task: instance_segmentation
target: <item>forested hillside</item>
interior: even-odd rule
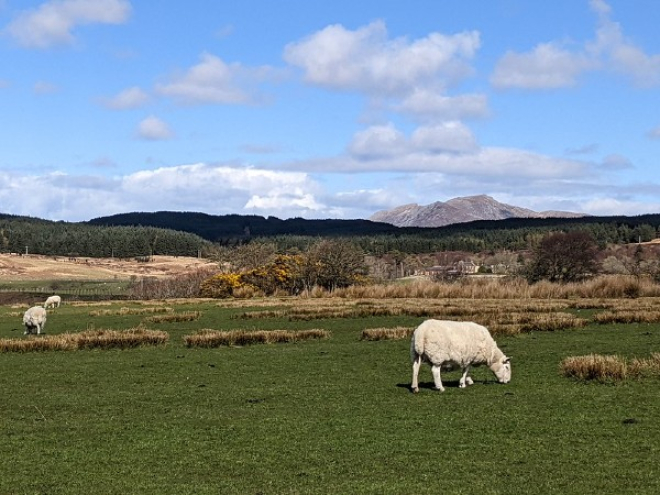
[[[216,251],[219,246],[228,246],[266,239],[275,244],[281,252],[293,250],[305,251],[318,238],[349,238],[368,254],[379,255],[390,253],[414,254],[447,251],[462,251],[473,252],[506,250],[517,251],[530,249],[541,237],[550,232],[581,230],[591,233],[600,247],[655,239],[660,225],[660,215],[570,218],[514,219],[470,222],[435,228],[399,228],[391,225],[365,220],[305,220],[300,218],[285,220],[269,217],[232,215],[216,216],[199,213],[159,212],[155,213],[133,213],[101,218],[79,223],[55,222],[40,219],[0,214],[0,252],[9,252],[69,256],[113,257],[134,257],[155,254],[187,256],[207,255]]]
[[[67,256],[109,257],[128,258],[163,254],[179,256],[197,256],[212,250],[212,243],[192,233],[145,226],[119,226],[101,227],[78,223],[56,222],[24,217],[0,215],[0,252],[7,252]]]
[[[231,215],[217,216],[200,213],[172,212],[157,212],[153,213],[130,213],[94,219],[88,223],[96,225],[145,225],[191,232],[221,245],[231,245],[265,237],[276,243],[282,250],[293,248],[304,250],[310,243],[310,237],[349,237],[368,253],[378,255],[395,251],[406,253],[424,253],[445,251],[524,250],[546,233],[556,231],[585,230],[591,233],[601,247],[613,243],[626,243],[651,240],[656,237],[660,224],[660,215],[564,218],[513,218],[502,220],[486,220],[455,224],[434,228],[398,227],[388,224],[363,220],[307,220],[299,218],[284,220],[273,217]]]
[[[275,217],[265,217],[254,215],[239,215],[235,214],[218,216],[201,213],[162,211],[152,213],[137,212],[121,214],[93,219],[87,222],[91,225],[104,226],[150,226],[184,231],[194,233],[208,240],[222,244],[234,242],[238,239],[284,235],[324,236],[334,236],[393,234],[406,231],[390,224],[358,219],[354,220],[327,219],[323,220],[312,220],[297,218],[283,220]]]

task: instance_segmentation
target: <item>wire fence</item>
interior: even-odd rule
[[[128,288],[111,285],[109,286],[71,287],[30,286],[10,287],[6,286],[0,288],[0,293],[16,293],[24,295],[43,295],[44,297],[55,294],[69,296],[69,298],[92,299],[97,298],[101,299],[112,298],[126,297],[128,293]]]

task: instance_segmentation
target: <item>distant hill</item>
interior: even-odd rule
[[[473,252],[502,250],[513,251],[528,250],[539,236],[549,232],[583,230],[591,233],[599,245],[648,242],[659,237],[660,214],[603,217],[589,216],[558,218],[552,215],[548,218],[512,217],[499,220],[476,220],[437,227],[398,227],[388,223],[365,220],[307,220],[299,218],[284,220],[278,218],[249,215],[210,215],[204,213],[162,211],[153,213],[135,212],[96,218],[87,222],[67,222],[0,214],[0,253],[24,253],[57,256],[114,257],[121,258],[156,255],[197,256],[216,252],[218,246],[230,246],[256,239],[271,238],[281,251],[305,251],[315,239],[337,237],[350,238],[367,253],[378,256],[393,252],[414,254],[453,251]]]
[[[379,211],[370,217],[371,221],[388,223],[400,227],[438,227],[481,220],[502,220],[512,218],[575,218],[584,217],[584,214],[558,211],[549,211],[539,212],[499,202],[487,195],[478,195],[466,197],[458,197],[445,202],[435,202],[426,206],[411,204],[400,206],[390,210]]]
[[[256,237],[268,237],[280,235],[331,236],[397,234],[403,231],[390,224],[361,219],[349,220],[332,219],[312,220],[297,218],[283,220],[275,217],[265,217],[254,215],[212,215],[203,213],[189,212],[161,211],[157,212],[132,212],[96,218],[86,223],[98,226],[149,226],[190,232],[213,242],[219,242],[229,239]]]

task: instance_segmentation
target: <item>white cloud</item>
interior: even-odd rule
[[[407,93],[421,85],[444,83],[449,84],[471,72],[468,62],[474,55],[480,44],[479,34],[475,31],[448,36],[438,33],[431,33],[427,37],[411,41],[404,38],[390,39],[383,21],[377,21],[353,31],[339,25],[331,25],[300,41],[286,45],[283,58],[291,65],[301,68],[308,83],[333,89],[384,94]]]
[[[537,46],[532,52],[526,53],[507,52],[497,64],[491,78],[491,82],[495,87],[502,88],[549,89],[576,85],[578,76],[583,72],[595,67],[595,62],[583,54],[570,52],[552,43],[545,43]]]
[[[605,16],[611,14],[611,7],[603,0],[590,0],[589,4],[591,9],[595,12],[601,16]]]
[[[137,136],[142,139],[149,140],[167,140],[174,137],[174,133],[166,123],[154,116],[149,116],[141,121],[138,126],[137,132]]]
[[[552,157],[513,148],[481,147],[468,127],[457,121],[417,127],[409,137],[392,124],[373,126],[356,133],[344,156],[289,164],[293,168],[304,167],[321,172],[433,172],[457,175],[481,175],[485,177],[521,177],[534,178],[583,177],[587,172],[587,165],[579,161]]]
[[[347,149],[349,154],[358,161],[368,161],[379,160],[381,164],[386,160],[412,160],[419,159],[425,155],[432,155],[440,153],[462,153],[475,151],[478,147],[476,140],[469,128],[458,121],[452,121],[428,126],[422,126],[415,129],[409,138],[392,124],[372,126],[356,133]]]
[[[599,148],[598,144],[594,143],[590,143],[585,145],[573,148],[567,148],[565,151],[566,154],[571,155],[584,155],[591,154],[597,152]]]
[[[581,206],[583,209],[580,211],[586,211],[593,215],[637,215],[649,213],[656,213],[660,211],[660,203],[645,203],[636,201],[597,197],[583,202]]]
[[[462,153],[474,151],[478,149],[478,145],[474,136],[468,127],[457,121],[452,121],[430,126],[425,126],[417,128],[411,136],[411,143],[415,149],[424,151],[430,153]]]
[[[660,140],[660,126],[658,126],[648,131],[647,136],[651,139],[656,140]]]
[[[599,17],[599,24],[596,35],[596,40],[586,47],[593,56],[604,58],[608,68],[627,77],[631,77],[637,85],[651,87],[660,84],[660,54],[648,55],[639,47],[625,37],[619,24],[611,20],[609,16],[611,10],[600,8],[600,5],[608,6],[602,1],[592,2]]]
[[[223,104],[250,104],[258,102],[259,98],[252,86],[274,76],[275,71],[267,66],[253,68],[237,63],[228,64],[218,57],[208,53],[203,53],[200,62],[182,74],[173,77],[170,82],[157,85],[156,90],[162,95],[172,97],[182,103],[189,104],[202,104],[206,103]]]
[[[579,76],[584,72],[598,70],[607,70],[632,78],[636,85],[651,87],[660,85],[660,55],[656,54],[649,55],[625,36],[619,24],[611,20],[612,8],[603,0],[590,0],[590,8],[598,16],[597,27],[594,39],[570,50],[555,42],[538,44],[531,52],[521,53],[509,51],[499,60],[491,77],[491,83],[499,88],[552,89],[576,85]]]
[[[449,97],[433,90],[424,88],[416,88],[393,108],[398,111],[410,115],[419,120],[452,120],[472,118],[479,118],[487,116],[489,112],[488,107],[487,96],[480,94],[468,94]]]
[[[407,151],[407,146],[406,137],[390,123],[386,125],[373,126],[356,133],[348,148],[350,154],[361,159],[369,160],[379,158],[397,156]]]
[[[611,154],[604,157],[604,158],[600,167],[604,169],[611,170],[618,170],[633,169],[634,167],[630,160],[624,156],[617,154]]]
[[[135,86],[134,87],[128,88],[122,91],[113,97],[109,98],[104,98],[100,101],[108,108],[117,110],[132,109],[141,107],[149,101],[149,95],[139,87]]]
[[[136,211],[194,211],[212,214],[255,214],[285,218],[369,218],[375,211],[414,202],[424,204],[459,196],[488,194],[500,201],[537,210],[563,210],[602,215],[633,215],[660,211],[660,205],[657,201],[657,184],[633,184],[607,183],[603,174],[589,175],[567,163],[559,171],[555,168],[560,162],[551,158],[526,154],[517,150],[487,149],[479,152],[474,158],[478,163],[469,165],[459,158],[452,167],[437,168],[406,174],[363,174],[349,167],[343,176],[336,166],[346,160],[337,159],[330,174],[337,178],[334,186],[328,175],[313,176],[309,173],[277,170],[224,164],[214,165],[202,163],[158,168],[110,178],[88,175],[72,175],[56,172],[41,175],[0,171],[0,202],[3,212],[55,220],[80,221],[116,213]],[[42,192],[38,195],[22,193],[35,188]],[[369,188],[359,185],[362,180]],[[488,175],[483,172],[494,167]]]
[[[293,162],[281,165],[293,170],[305,170],[321,173],[361,173],[376,172],[417,173],[426,172],[468,177],[475,182],[479,178],[486,180],[497,178],[511,182],[524,179],[541,179],[558,178],[573,179],[586,177],[589,171],[588,164],[578,161],[553,157],[514,148],[483,147],[469,152],[439,152],[433,149],[414,149],[410,141],[406,141],[408,152],[404,153],[397,147],[391,153],[381,147],[378,154],[355,154],[322,159]]]
[[[99,24],[120,24],[127,20],[131,11],[131,4],[126,0],[50,0],[31,10],[25,11],[18,15],[5,29],[6,33],[21,45],[30,48],[47,48],[54,45],[71,44],[75,39],[72,32],[78,25]]]
[[[42,175],[14,174],[0,171],[0,202],[3,206],[3,212],[54,220],[80,221],[122,212],[171,210],[204,212],[211,214],[256,214],[286,218],[299,216],[325,218],[334,217],[341,209],[325,206],[318,198],[320,191],[319,185],[304,172],[281,172],[247,167],[198,163],[147,170],[111,179],[98,176],[75,176],[59,172]],[[37,187],[41,194],[25,194],[21,192]]]
[[[314,198],[319,186],[306,174],[299,172],[283,172],[247,167],[216,166],[200,163],[138,172],[125,177],[122,181],[123,193],[130,195],[135,194],[145,196],[145,200],[153,205],[150,209],[159,208],[158,204],[176,205],[177,209],[184,209],[188,211],[201,211],[209,213],[233,213],[240,212],[267,215],[299,216],[323,209],[322,205]]]

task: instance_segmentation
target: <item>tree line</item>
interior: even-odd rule
[[[395,251],[410,254],[416,254],[451,251],[481,252],[487,250],[501,250],[518,251],[532,249],[541,237],[550,232],[586,231],[591,234],[601,248],[609,244],[619,244],[648,241],[656,237],[660,226],[660,214],[633,216],[592,216],[573,218],[513,218],[501,220],[484,220],[454,224],[436,228],[400,227],[385,223],[366,220],[343,220],[337,219],[311,220],[296,218],[284,220],[274,217],[263,217],[255,215],[210,215],[202,213],[176,212],[163,212],[149,213],[127,213],[90,220],[89,225],[108,226],[151,226],[193,233],[220,246],[236,246],[257,240],[273,242],[283,251],[291,249],[303,250],[318,238],[340,238],[349,239],[360,246],[366,254],[380,256]]]
[[[65,256],[118,257],[123,258],[156,255],[195,256],[199,255],[213,257],[221,247],[233,247],[258,242],[274,243],[280,253],[305,252],[320,239],[348,240],[366,254],[378,257],[394,253],[410,255],[452,251],[475,253],[490,251],[528,251],[535,248],[543,237],[549,233],[578,231],[588,233],[602,250],[606,245],[649,241],[656,238],[660,224],[660,214],[634,217],[586,217],[574,219],[515,219],[471,222],[436,228],[398,228],[394,226],[365,220],[287,220],[239,215],[217,216],[195,213],[160,212],[149,214],[128,214],[85,222],[56,222],[26,217],[0,215],[0,252],[7,252]],[[263,225],[272,225],[267,230]]]
[[[156,255],[191,256],[206,255],[213,251],[212,243],[194,234],[186,232],[152,227],[130,226],[117,226],[101,227],[78,223],[57,222],[19,217],[0,218],[0,252],[11,253],[77,257],[138,258]]]

